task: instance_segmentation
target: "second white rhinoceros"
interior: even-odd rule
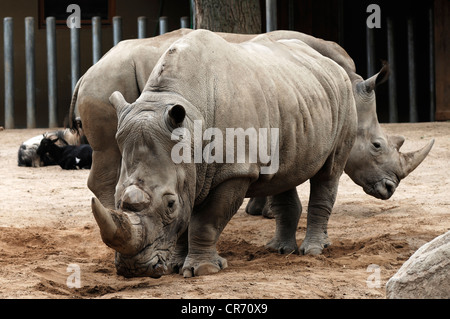
[[[122,94],[117,91],[109,97],[117,113],[113,115],[93,109],[80,110],[84,128],[90,143],[92,138],[102,141],[102,133],[115,135],[119,151],[115,165],[106,167],[97,159],[95,176],[108,175],[118,178],[112,206],[108,197],[112,197],[112,188],[102,189],[101,182],[91,189],[101,200],[93,199],[92,208],[104,242],[116,251],[116,269],[124,276],[160,276],[168,271],[179,271],[188,277],[216,272],[227,266],[226,260],[218,255],[215,246],[221,232],[246,197],[271,196],[272,208],[276,218],[276,233],[269,245],[281,252],[298,251],[295,234],[301,211],[296,186],[309,179],[311,187],[306,238],[300,248],[303,253],[318,254],[328,243],[327,224],[336,196],[339,179],[345,168],[350,177],[368,193],[380,198],[389,198],[401,180],[420,164],[432,147],[433,141],[419,151],[403,154],[398,151],[404,139],[385,137],[376,118],[374,88],[384,77],[386,70],[365,81],[299,39],[278,40],[268,35],[260,35],[247,42],[232,43],[209,31],[197,30],[187,34],[170,46],[158,61],[139,97],[133,104],[127,103]],[[174,146],[191,136],[199,120],[203,135],[209,127],[224,132],[229,128],[279,129],[277,144],[279,164],[276,171],[269,174],[260,174],[267,163],[247,161],[241,163],[195,162],[192,154],[188,154],[189,161],[176,163],[171,155]],[[94,123],[85,123],[103,117],[117,124],[117,132],[104,132],[104,127],[94,129]]]

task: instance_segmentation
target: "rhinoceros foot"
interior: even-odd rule
[[[189,256],[187,256],[182,269],[183,276],[186,278],[197,276],[200,276],[212,274],[219,272],[221,269],[225,269],[227,266],[227,260],[221,257],[216,253],[209,258],[204,256],[198,258],[194,258]]]
[[[293,253],[295,254],[299,254],[299,252],[297,244],[295,241],[283,241],[277,238],[274,238],[266,244],[266,248],[270,250],[274,250],[281,254],[289,254]]]
[[[250,215],[261,215],[264,208],[266,202],[266,198],[264,197],[255,197],[250,199],[245,209],[246,213]]]
[[[327,233],[323,232],[321,234],[317,235],[310,235],[307,233],[305,238],[300,247],[300,253],[303,255],[317,255],[322,254],[324,248],[325,248],[331,245]]]

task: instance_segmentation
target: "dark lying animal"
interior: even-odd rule
[[[22,143],[19,148],[18,153],[18,166],[35,167],[47,166],[52,165],[56,165],[53,159],[49,158],[45,156],[40,157],[36,152],[37,148],[38,148],[45,134],[41,135],[35,136]],[[61,130],[56,132],[62,132]]]
[[[57,140],[56,144],[60,146],[69,145],[89,144],[83,132],[82,127],[81,120],[77,117],[72,124],[73,129],[68,128],[51,132],[47,132],[31,138],[20,145],[18,152],[18,166],[37,167],[53,165],[58,165],[52,158],[45,156],[39,156],[36,152],[43,138],[56,138]]]
[[[82,144],[78,146],[74,145],[69,145],[66,141],[62,139],[64,146],[58,146],[57,142],[61,140],[60,138],[52,138],[44,137],[41,141],[36,153],[40,156],[41,160],[44,158],[51,158],[59,165],[64,169],[90,169],[92,164],[92,148],[87,144]]]

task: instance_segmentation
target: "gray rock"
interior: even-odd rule
[[[450,298],[450,231],[423,245],[417,250],[402,266],[399,270],[386,284],[386,297],[392,299],[425,298],[429,299],[436,298]]]

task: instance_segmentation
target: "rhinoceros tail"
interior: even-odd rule
[[[79,121],[80,123],[79,116],[77,106],[77,101],[79,88],[82,81],[82,76],[78,81],[74,89],[72,96],[69,112],[69,121],[68,125],[71,130],[75,130],[78,131],[79,127]]]

